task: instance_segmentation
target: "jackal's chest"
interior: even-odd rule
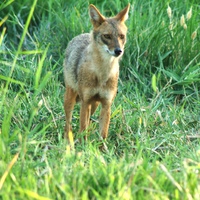
[[[93,78],[88,82],[82,85],[80,93],[82,94],[79,94],[82,99],[87,101],[91,100],[100,101],[105,100],[112,101],[115,95],[116,95],[118,79],[118,75],[116,74],[117,75],[105,81],[100,80],[99,81],[97,77],[93,76]]]
[[[98,88],[89,88],[85,89],[84,94],[83,92],[83,96],[82,96],[84,101],[101,101],[99,102],[104,101],[109,101],[111,102],[115,96],[116,94],[117,88],[109,89],[111,88],[104,88],[100,87]]]

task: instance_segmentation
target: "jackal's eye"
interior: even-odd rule
[[[105,34],[103,35],[105,39],[111,39],[111,35],[109,34]]]
[[[126,37],[122,34],[120,34],[119,37],[120,39],[124,39]]]

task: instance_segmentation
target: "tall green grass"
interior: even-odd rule
[[[131,7],[127,24],[129,30],[125,53],[121,62],[121,67],[118,94],[112,106],[112,113],[108,139],[104,141],[105,151],[98,149],[101,144],[98,132],[98,119],[99,109],[93,117],[96,122],[92,124],[87,143],[83,144],[76,143],[71,148],[63,139],[64,116],[63,101],[64,88],[62,66],[66,46],[73,37],[81,33],[90,31],[92,27],[88,15],[88,3],[94,4],[107,16],[113,15],[127,5],[128,1],[74,1],[69,0],[49,1],[8,0],[0,3],[0,173],[0,199],[121,199],[199,199],[200,189],[200,148],[199,144],[200,116],[200,69],[199,4],[197,0],[183,2],[179,1],[131,1]],[[79,128],[79,105],[75,106],[72,123],[75,139],[79,137],[77,133]]]

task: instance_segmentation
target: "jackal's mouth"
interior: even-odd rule
[[[123,51],[121,50],[123,49],[117,48],[112,51],[111,51],[106,47],[105,49],[107,53],[111,55],[112,56],[117,57],[121,55],[122,55]]]

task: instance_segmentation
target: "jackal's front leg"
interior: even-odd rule
[[[66,90],[64,100],[64,105],[66,120],[65,129],[65,133],[64,137],[67,139],[69,139],[68,136],[70,130],[71,132],[71,123],[72,115],[72,111],[74,107],[74,105],[76,102],[77,93],[72,89],[68,86],[66,86]]]
[[[102,104],[102,108],[99,121],[100,131],[100,133],[103,139],[107,138],[108,134],[108,130],[110,122],[111,105],[111,103],[109,102],[105,102],[103,103]]]
[[[84,131],[89,126],[91,111],[91,104],[90,104],[86,102],[82,101],[81,103],[80,116],[80,132]],[[85,139],[87,139],[87,136],[85,136]]]

